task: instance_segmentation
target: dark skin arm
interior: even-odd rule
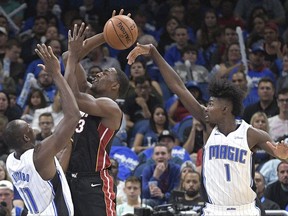
[[[107,41],[105,41],[103,33],[100,33],[88,38],[84,41],[82,49],[77,52],[79,52],[78,54],[79,60],[77,64],[76,67],[76,72],[75,72],[77,83],[78,81],[79,90],[82,92],[87,92],[91,86],[91,85],[87,80],[86,73],[84,69],[80,63],[79,62],[82,59],[86,56],[94,49],[105,43]],[[62,57],[65,65],[67,65],[68,53],[68,51],[64,53],[63,52]],[[112,16],[112,17],[116,15],[116,11],[114,10],[113,9]],[[119,15],[122,15],[124,11],[122,8],[119,13]],[[131,16],[130,12],[127,16]]]
[[[49,180],[54,177],[56,172],[55,159],[55,155],[65,147],[69,141],[71,136],[72,136],[80,118],[80,113],[75,99],[71,90],[66,81],[61,74],[60,70],[60,66],[59,62],[57,58],[54,54],[51,47],[46,48],[46,45],[39,45],[38,43],[36,51],[39,57],[43,60],[44,64],[39,65],[43,69],[51,74],[56,85],[60,93],[61,101],[62,108],[64,116],[63,118],[56,127],[54,133],[41,142],[39,145],[35,146],[33,157],[34,164],[36,169],[41,177],[45,180]]]
[[[69,40],[68,45],[68,50],[67,69],[67,74],[65,71],[65,78],[73,91],[78,104],[80,110],[91,115],[96,116],[102,117],[101,122],[107,127],[113,130],[119,129],[121,122],[122,117],[122,113],[119,107],[116,102],[109,98],[103,97],[99,98],[95,98],[89,94],[80,92],[76,78],[75,73],[78,73],[75,70],[76,66],[79,62],[81,55],[81,51],[85,45],[84,38],[86,30],[84,22],[78,30],[77,25],[74,26],[73,34],[69,30],[68,37]]]
[[[156,48],[151,44],[145,45],[137,44],[137,46],[131,51],[127,57],[128,61],[128,64],[132,64],[135,60],[137,56],[142,55],[150,55],[158,67],[166,83],[169,87],[179,98],[187,110],[197,119],[204,125],[205,123],[205,110],[204,106],[200,105],[196,99],[193,96],[187,89],[178,74],[174,70],[164,59],[160,54]]]

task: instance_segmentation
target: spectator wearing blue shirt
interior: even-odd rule
[[[173,163],[168,160],[171,158],[171,152],[166,145],[159,143],[155,145],[153,153],[153,159],[155,162],[155,164],[151,164],[145,167],[142,174],[142,189],[143,193],[144,203],[152,207],[163,204],[167,203],[169,200],[171,195],[171,191],[179,185],[180,175],[180,166]]]

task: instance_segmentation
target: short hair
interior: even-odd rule
[[[278,164],[277,169],[277,173],[279,170],[280,165],[284,164],[288,164],[288,162],[282,161]]]
[[[14,121],[9,122],[4,130],[3,135],[4,140],[6,144],[7,144],[10,149],[17,149],[22,145],[23,141],[23,134],[21,130],[22,129],[22,125],[17,122],[20,120],[12,120]]]
[[[45,112],[40,114],[38,119],[40,120],[40,118],[44,116],[45,117],[51,117],[53,120],[54,122],[54,119],[51,112]]]
[[[167,148],[169,154],[171,154],[172,150],[173,149],[169,149],[169,147],[167,145],[160,142],[157,142],[154,147],[153,149],[153,153],[154,155],[154,151],[156,147],[163,147]]]
[[[275,89],[275,87],[274,83],[271,78],[267,77],[265,77],[261,78],[258,82],[258,88],[259,86],[262,82],[268,82],[272,84],[273,89]]]
[[[142,84],[146,81],[148,81],[151,86],[151,79],[148,77],[144,75],[141,76],[135,78],[135,86],[138,84]]]
[[[194,45],[188,44],[190,45],[186,45],[186,46],[182,48],[180,52],[182,57],[184,56],[184,54],[191,51],[192,52],[196,52],[197,57],[198,55],[198,51],[196,46]]]
[[[282,88],[278,91],[277,96],[278,99],[279,95],[287,94],[288,93],[288,89],[286,86],[285,88]]]
[[[139,178],[136,176],[129,176],[125,181],[125,186],[126,184],[127,183],[129,182],[134,183],[139,183],[141,187],[141,182]]]
[[[244,95],[243,91],[237,86],[232,83],[231,81],[224,79],[216,79],[212,81],[211,80],[209,87],[209,95],[213,97],[225,99],[231,102],[233,107],[232,108],[232,114],[235,116],[241,116],[243,109],[243,105],[242,100],[243,102]]]
[[[115,69],[117,73],[117,79],[120,86],[119,89],[119,93],[118,97],[121,98],[125,98],[127,92],[129,87],[129,80],[125,73],[120,69],[116,68]]]

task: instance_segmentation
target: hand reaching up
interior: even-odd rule
[[[39,57],[43,60],[44,64],[38,64],[39,68],[40,67],[48,73],[52,74],[55,73],[61,73],[60,70],[60,64],[58,59],[54,54],[52,49],[49,45],[48,48],[45,44],[39,45],[41,44],[37,44],[37,49],[36,47],[35,51]]]

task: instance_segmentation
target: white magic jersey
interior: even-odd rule
[[[249,148],[247,141],[247,129],[251,126],[242,120],[241,125],[234,131],[230,133],[227,137],[218,131],[217,127],[214,128],[211,133],[204,148],[203,167],[203,182],[210,204],[229,206],[240,205],[251,203],[256,199],[256,195],[252,188],[253,181],[252,176],[252,153]]]
[[[29,215],[50,215],[48,216],[57,215],[74,215],[74,211],[73,206],[71,195],[68,184],[62,169],[57,159],[55,158],[56,171],[56,175],[52,180],[48,181],[43,180],[38,173],[35,168],[33,161],[33,155],[34,149],[30,149],[20,156],[20,161],[14,157],[14,153],[10,154],[7,159],[7,169],[9,173],[12,178],[14,184],[22,198],[29,212]]]

